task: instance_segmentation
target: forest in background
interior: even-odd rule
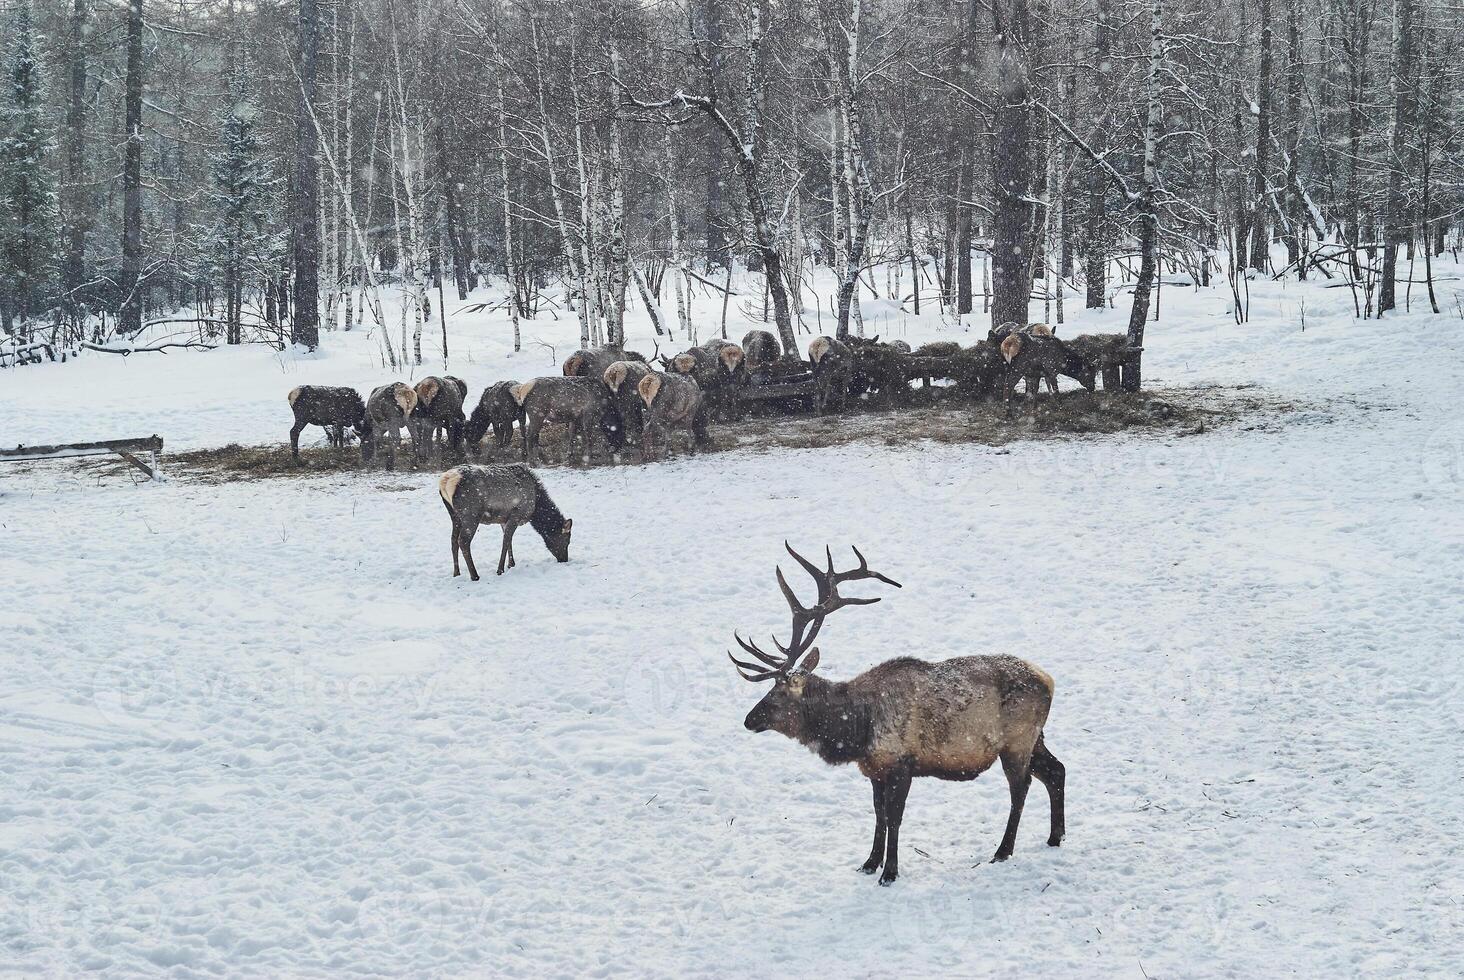
[[[837,292],[818,332],[861,333],[860,296],[889,296],[913,313],[989,313],[993,323],[1062,318],[1063,303],[1130,304],[1129,340],[1141,346],[1161,274],[1228,284],[1237,321],[1246,318],[1248,275],[1327,276],[1350,288],[1357,316],[1378,316],[1406,303],[1455,304],[1436,289],[1431,258],[1460,245],[1459,57],[1464,8],[1438,0],[1071,0],[696,0],[514,3],[501,0],[177,0],[4,0],[4,80],[0,95],[0,326],[13,342],[97,346],[171,319],[196,325],[200,342],[320,345],[321,331],[377,328],[389,364],[421,363],[421,339],[489,277],[513,322],[547,314],[578,317],[583,345],[620,342],[628,297],[645,305],[658,331],[691,335],[689,289],[729,290],[733,266],[760,276],[762,294],[749,305],[788,345],[814,326],[806,282],[818,266],[832,272]]]

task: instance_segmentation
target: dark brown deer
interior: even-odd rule
[[[648,462],[654,460],[656,443],[660,441],[662,457],[669,451],[672,430],[680,429],[688,431],[691,437],[691,453],[710,444],[707,426],[709,412],[704,395],[693,377],[651,371],[639,381],[637,391],[647,410],[642,430],[642,459]]]
[[[374,456],[378,444],[388,437],[387,469],[394,469],[400,441],[400,433],[404,428],[413,439],[413,459],[417,459],[416,432],[410,422],[418,396],[413,388],[401,382],[395,382],[375,388],[366,401],[366,415],[367,427],[361,439],[362,460],[369,462]]]
[[[688,376],[695,380],[706,399],[708,413],[726,418],[738,418],[741,414],[741,402],[736,391],[749,382],[744,352],[740,346],[717,337],[666,361],[669,371]]]
[[[744,361],[749,378],[766,374],[774,363],[780,359],[782,352],[780,343],[774,334],[765,330],[750,330],[743,336],[741,346],[744,352]]]
[[[1068,346],[1087,362],[1102,377],[1103,389],[1107,391],[1120,389],[1121,367],[1135,359],[1142,349],[1129,348],[1126,334],[1085,334],[1074,337],[1067,341]]]
[[[523,437],[524,463],[534,465],[542,426],[547,423],[561,423],[569,426],[565,447],[565,462],[573,460],[575,436],[582,436],[586,458],[593,455],[593,435],[598,429],[613,454],[625,445],[624,423],[602,380],[578,377],[546,377],[529,381],[512,389],[511,394],[524,412]]]
[[[459,549],[465,558],[472,581],[479,581],[470,546],[479,526],[497,523],[503,527],[502,548],[496,574],[501,575],[515,564],[512,540],[517,528],[528,522],[540,536],[551,554],[561,563],[567,562],[573,521],[565,517],[549,496],[535,474],[522,464],[488,466],[464,465],[447,471],[439,478],[439,492],[452,521],[451,540],[454,578],[460,575]]]
[[[819,336],[810,341],[808,351],[814,385],[814,407],[817,414],[824,414],[832,403],[839,411],[844,408],[847,400],[854,364],[853,354],[849,346],[838,340],[827,336]]]
[[[1045,337],[1055,337],[1055,330],[1047,323],[1030,323],[1024,326],[1010,321],[989,329],[987,341],[994,345],[999,346],[1006,338],[1014,333],[1026,337],[1038,336]]]
[[[625,426],[627,441],[641,438],[643,434],[645,406],[637,392],[641,379],[653,372],[648,363],[640,361],[616,361],[604,370],[603,380],[615,402]]]
[[[974,398],[987,398],[995,392],[999,381],[1004,377],[1007,364],[998,348],[990,343],[978,342],[970,347],[962,349],[950,357],[950,370],[958,391],[963,395]]]
[[[1011,332],[1000,344],[1001,354],[1008,367],[1001,381],[1007,414],[1011,412],[1011,392],[1019,380],[1027,379],[1027,391],[1031,398],[1034,412],[1040,377],[1044,378],[1052,395],[1057,395],[1057,377],[1062,374],[1078,381],[1090,394],[1096,389],[1094,368],[1066,344],[1054,337],[1039,335],[1025,335],[1020,332]]]
[[[512,389],[519,384],[515,381],[503,381],[493,384],[484,390],[465,427],[465,437],[468,449],[476,454],[482,441],[491,427],[497,449],[507,448],[511,442],[514,422],[518,421],[523,429],[523,410],[512,394]]]
[[[598,347],[600,348],[578,350],[569,356],[562,365],[562,374],[567,377],[584,377],[598,380],[603,378],[605,370],[613,363],[623,360],[645,362],[645,357],[636,352],[610,346]]]
[[[417,429],[416,445],[424,457],[431,452],[437,434],[440,430],[444,434],[445,444],[460,454],[462,450],[463,430],[466,419],[463,409],[463,400],[467,385],[458,378],[429,376],[418,382],[415,387],[417,402],[412,414],[412,420]]]
[[[858,568],[836,572],[830,550],[826,569],[819,568],[784,543],[789,553],[816,581],[818,600],[804,607],[778,568],[776,578],[792,612],[792,636],[786,646],[773,639],[781,655],[771,655],[734,633],[739,646],[757,661],[732,660],[746,681],[773,680],[773,687],[746,716],[745,727],[752,732],[776,731],[807,746],[829,764],[855,763],[872,784],[875,815],[874,846],[860,870],[870,875],[883,866],[880,883],[887,886],[898,877],[898,837],[912,777],[927,776],[950,780],[973,780],[1000,759],[1011,792],[1007,827],[993,859],[1001,862],[1012,854],[1031,777],[1047,786],[1051,807],[1050,846],[1058,846],[1064,835],[1064,767],[1047,749],[1042,736],[1055,688],[1051,677],[1037,667],[1011,656],[967,656],[931,663],[909,657],[891,659],[846,682],[832,682],[814,674],[821,655],[812,645],[829,613],[845,606],[873,604],[878,598],[842,597],[837,590],[842,583],[870,578],[899,588],[901,584],[871,569],[857,548]]]
[[[876,336],[872,338],[851,337],[846,340],[853,354],[853,369],[850,384],[850,394],[857,398],[867,392],[885,402],[901,403],[908,394],[910,346],[902,341],[882,342]]]
[[[345,430],[348,425],[361,437],[366,430],[365,405],[359,393],[352,388],[305,385],[292,389],[287,396],[295,420],[290,432],[291,451],[294,462],[300,466],[299,445],[300,434],[307,425],[318,425],[325,428],[330,446],[344,448],[346,440]]]

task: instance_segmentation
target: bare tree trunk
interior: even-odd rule
[[[609,81],[611,104],[616,107],[609,121],[609,155],[606,178],[609,184],[609,223],[606,250],[608,295],[607,312],[607,340],[612,346],[623,347],[625,340],[624,321],[628,255],[625,230],[622,147],[617,95],[613,88],[613,81]],[[610,52],[611,78],[619,76],[619,53],[612,41]]]
[[[1141,261],[1127,333],[1129,347],[1142,348],[1150,298],[1157,271],[1159,163],[1162,120],[1161,94],[1165,55],[1162,27],[1162,0],[1150,0],[1150,40],[1146,83],[1147,105],[1144,134],[1144,152],[1143,175],[1138,201]],[[1136,358],[1123,366],[1121,385],[1124,391],[1137,392],[1141,385],[1140,360]]]
[[[1096,163],[1091,163],[1087,172],[1087,211],[1084,236],[1086,296],[1084,305],[1089,309],[1103,309],[1106,305],[1106,280],[1109,252],[1106,206],[1108,177]],[[1109,81],[1113,70],[1112,57],[1112,0],[1097,0],[1096,19],[1092,62],[1098,73],[1095,102],[1097,107],[1107,106],[1112,86]],[[1101,151],[1104,147],[1101,143],[1095,148]]]
[[[291,320],[291,341],[313,350],[319,346],[318,270],[320,255],[319,226],[319,139],[314,115],[317,89],[318,27],[317,0],[299,0],[298,40],[299,44],[299,86],[296,125],[296,140],[293,191],[293,237],[294,241],[293,314]]]
[[[1251,227],[1250,264],[1252,269],[1263,273],[1267,271],[1269,259],[1269,240],[1266,203],[1269,195],[1269,160],[1271,136],[1272,88],[1272,0],[1259,0],[1260,23],[1257,134],[1255,152],[1253,221]]]
[[[1413,62],[1415,45],[1414,0],[1395,0],[1394,51],[1391,77],[1394,100],[1391,128],[1382,273],[1377,305],[1379,315],[1396,307],[1395,289],[1397,252],[1399,242],[1411,239],[1411,227],[1403,185],[1403,174],[1410,155],[1408,142],[1412,135],[1416,87]]]
[[[687,301],[688,286],[681,245],[681,225],[677,191],[677,171],[670,126],[663,129],[663,146],[666,178],[668,215],[670,238],[670,273],[675,294],[678,324],[687,340],[692,340],[693,332]]]
[[[514,248],[514,238],[510,191],[505,97],[501,76],[496,85],[497,100],[495,104],[500,147],[499,158],[500,196],[504,224],[503,255],[507,292],[507,300],[513,329],[513,348],[515,352],[521,351],[521,334],[520,319],[522,312],[518,289],[518,273]]]
[[[1009,322],[1026,324],[1031,285],[1031,261],[1026,253],[1029,212],[1028,196],[1032,177],[1028,143],[1030,133],[1029,84],[1027,49],[1030,38],[1028,0],[995,0],[992,6],[997,48],[997,91],[994,117],[993,182],[996,207],[993,221],[991,322],[994,326]]]
[[[65,308],[72,319],[74,329],[81,330],[80,298],[76,295],[84,280],[86,231],[90,224],[89,194],[86,188],[85,163],[86,116],[85,109],[87,74],[86,51],[86,23],[89,11],[88,0],[74,0],[67,45],[69,85],[64,141],[65,170],[66,237],[62,287]]]
[[[118,315],[118,330],[125,335],[135,335],[142,329],[143,285],[141,281],[142,247],[141,181],[143,65],[142,44],[144,26],[143,0],[128,0],[125,94],[125,123],[126,141],[123,170],[123,229],[120,291],[122,302]]]

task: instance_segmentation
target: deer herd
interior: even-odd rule
[[[1047,323],[993,327],[985,340],[966,348],[952,341],[933,342],[913,350],[902,341],[818,336],[809,343],[807,363],[781,348],[776,336],[764,330],[748,331],[741,345],[717,337],[672,357],[656,354],[654,364],[640,353],[613,346],[575,352],[563,362],[561,375],[495,383],[484,390],[470,413],[467,383],[453,376],[427,377],[412,385],[397,381],[374,389],[365,400],[352,388],[304,385],[287,395],[295,421],[290,433],[292,456],[299,464],[299,435],[308,424],[326,428],[330,445],[344,449],[349,429],[359,438],[364,462],[384,451],[387,469],[394,468],[403,433],[411,440],[414,465],[426,460],[439,435],[455,454],[479,456],[490,429],[496,449],[508,450],[517,422],[523,462],[534,465],[545,425],[566,426],[565,459],[574,459],[577,440],[587,461],[602,447],[612,460],[634,439],[646,462],[666,456],[674,433],[684,433],[690,452],[710,446],[709,421],[741,418],[749,403],[774,410],[844,411],[858,398],[899,405],[909,394],[912,380],[939,377],[953,381],[955,393],[979,399],[1000,397],[1010,415],[1013,390],[1023,380],[1034,408],[1042,380],[1055,396],[1060,375],[1076,380],[1091,394],[1100,375],[1106,390],[1118,388],[1120,368],[1139,354],[1123,334],[1092,334],[1061,341]],[[785,397],[761,399],[757,392]],[[799,383],[777,384],[797,376]]]
[[[670,358],[658,356],[659,369],[635,352],[609,348],[578,351],[564,362],[562,375],[490,385],[468,414],[466,383],[450,375],[378,386],[365,400],[351,388],[301,386],[290,391],[292,456],[299,463],[299,434],[308,425],[323,426],[333,447],[344,448],[349,428],[359,437],[363,461],[385,452],[387,469],[394,468],[403,430],[411,441],[414,464],[423,461],[439,439],[459,455],[477,453],[490,432],[499,451],[510,447],[515,421],[521,434],[522,461],[506,465],[459,465],[442,474],[437,488],[449,518],[453,576],[460,576],[460,557],[474,582],[480,578],[470,549],[478,527],[495,523],[503,528],[497,575],[515,566],[514,533],[528,523],[558,562],[568,562],[573,521],[556,506],[533,469],[545,424],[567,426],[566,457],[579,439],[588,458],[598,438],[613,455],[637,436],[646,461],[665,454],[673,431],[687,434],[691,451],[707,445],[709,419],[742,414],[739,387],[766,382],[782,361],[776,337],[754,330],[739,345],[717,339]],[[1050,802],[1049,846],[1059,846],[1064,835],[1064,768],[1043,741],[1055,683],[1046,671],[1012,656],[963,656],[933,663],[902,655],[844,682],[814,674],[822,659],[816,641],[828,615],[843,607],[874,604],[880,597],[841,596],[840,585],[868,579],[901,589],[901,584],[871,568],[856,547],[857,567],[838,572],[830,550],[822,568],[785,544],[786,550],[815,583],[816,600],[805,606],[778,567],[775,578],[793,617],[787,644],[774,637],[775,655],[733,633],[745,659],[729,654],[743,679],[772,685],[744,719],[749,732],[773,731],[794,739],[831,765],[854,763],[871,784],[875,822],[871,852],[859,869],[887,885],[898,877],[898,838],[913,777],[972,780],[1000,760],[1010,793],[1009,817],[993,861],[1012,855],[1026,796],[1033,778],[1045,786]],[[958,386],[1009,399],[1017,381],[1026,380],[1033,399],[1042,380],[1055,395],[1058,374],[1076,379],[1091,393],[1100,373],[1107,388],[1116,386],[1119,367],[1135,353],[1121,336],[1093,335],[1060,342],[1046,324],[1004,324],[972,349],[947,342],[912,351],[897,344],[818,337],[809,344],[808,401],[817,413],[844,409],[851,398],[894,396],[914,377],[945,364]]]

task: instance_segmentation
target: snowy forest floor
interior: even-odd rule
[[[0,467],[0,973],[206,976],[535,975],[1458,976],[1464,969],[1459,637],[1464,636],[1464,323],[1445,314],[1356,321],[1345,289],[1256,281],[1250,322],[1233,324],[1223,291],[1170,291],[1145,343],[1148,398],[1227,414],[1197,438],[1189,422],[1072,437],[1017,418],[1005,439],[941,439],[961,418],[940,408],[913,429],[882,413],[712,430],[724,451],[647,466],[553,468],[544,481],[576,526],[570,564],[557,565],[529,535],[509,575],[451,579],[447,524],[430,471],[366,476],[311,468],[297,479],[225,481],[188,455],[236,444],[279,456],[289,420],[283,393],[298,382],[380,384],[368,334],[328,334],[320,355],[228,351],[88,359],[0,375],[0,445],[161,433],[170,441],[162,484],[75,462]],[[868,783],[775,735],[750,736],[740,722],[761,691],[739,680],[724,656],[733,630],[787,633],[786,609],[771,575],[785,537],[802,550],[853,544],[906,587],[872,608],[840,612],[823,631],[821,672],[844,679],[888,657],[1007,652],[1032,659],[1058,680],[1046,741],[1068,767],[1068,840],[1045,848],[1046,796],[1032,794],[1013,861],[989,866],[1008,806],[999,774],[964,784],[917,780],[905,818],[900,882],[886,890],[856,872],[872,828]],[[455,324],[473,397],[494,378],[551,373],[549,357],[506,354],[500,320]],[[1077,314],[1063,332],[1122,329],[1122,309]],[[910,340],[954,335],[933,317],[898,323]],[[566,352],[573,323],[525,325]]]

